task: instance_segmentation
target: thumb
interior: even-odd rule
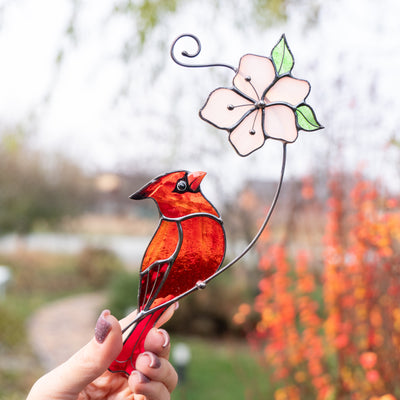
[[[36,382],[26,400],[37,400],[45,398],[53,398],[65,400],[76,399],[79,393],[90,383],[99,376],[103,374],[111,363],[118,355],[122,348],[122,335],[120,325],[117,319],[111,315],[109,311],[105,309],[100,316],[97,322],[95,332],[95,337],[85,346],[76,353],[68,360],[41,378]]]

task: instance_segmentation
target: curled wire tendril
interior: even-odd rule
[[[200,54],[201,50],[201,44],[199,39],[195,35],[191,34],[182,34],[175,39],[171,46],[170,55],[174,62],[179,65],[185,67],[193,68],[214,67],[223,67],[228,68],[232,70],[236,73],[237,72],[236,68],[230,65],[222,63],[200,64],[189,64],[181,61],[176,57],[175,52],[175,46],[182,38],[187,37],[193,39],[197,46],[197,50],[190,54],[187,50],[183,50],[180,54],[184,57],[191,58],[195,58]]]

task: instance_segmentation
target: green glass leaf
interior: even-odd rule
[[[324,128],[323,127],[323,126],[319,124],[319,123],[316,118],[315,114],[313,110],[310,106],[306,104],[301,104],[303,105],[298,106],[295,111],[297,118],[297,124],[300,129],[307,131],[313,131]]]
[[[292,54],[288,46],[285,35],[283,34],[280,40],[273,49],[271,55],[272,60],[278,77],[290,73],[294,65],[294,59]]]

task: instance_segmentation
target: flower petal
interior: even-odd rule
[[[254,107],[253,103],[236,93],[234,90],[226,88],[218,88],[212,92],[200,112],[201,118],[221,129],[231,129],[243,118],[244,114]]]
[[[297,138],[298,134],[295,117],[293,110],[289,107],[284,105],[274,105],[265,108],[264,113],[264,128],[267,136],[287,142],[294,142]]]
[[[234,78],[233,83],[235,87],[248,96],[253,99],[260,100],[264,92],[275,79],[275,69],[272,62],[269,58],[255,55],[247,54],[242,57],[239,64],[239,69]]]
[[[295,106],[303,102],[308,95],[310,91],[310,86],[309,82],[291,77],[285,76],[277,81],[268,91],[266,94],[265,99],[268,102],[285,102]]]
[[[247,156],[252,152],[259,148],[264,144],[265,140],[261,122],[262,120],[262,110],[255,110],[246,117],[231,133],[229,138],[231,143],[235,148],[238,153],[242,156]]]

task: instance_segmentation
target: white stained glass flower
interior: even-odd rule
[[[318,122],[312,108],[304,102],[310,91],[310,84],[305,80],[301,80],[291,76],[291,71],[294,65],[294,60],[286,41],[284,34],[271,53],[272,58],[249,54],[245,55],[241,58],[237,72],[233,80],[233,88],[218,88],[210,94],[205,104],[200,111],[201,118],[218,128],[229,131],[229,139],[239,155],[246,156],[261,147],[267,138],[272,138],[288,143],[294,142],[297,138],[299,130],[313,131],[323,128]]]

